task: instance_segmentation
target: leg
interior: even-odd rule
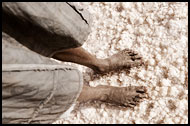
[[[77,47],[79,48],[74,48],[65,50],[62,52],[57,53],[52,57],[54,58],[62,61],[71,62],[86,66],[92,69],[97,72],[104,71],[106,71],[103,69],[107,69],[108,65],[109,66],[107,61],[102,59],[98,59],[94,56],[92,55],[81,47]]]
[[[108,94],[109,96],[109,89],[107,88],[100,88],[99,86],[95,87],[91,87],[84,84],[83,87],[82,91],[78,99],[79,102],[96,101],[95,100],[105,101],[107,97]]]
[[[64,51],[57,53],[52,57],[54,58],[63,61],[76,63],[79,64],[89,67],[98,73],[105,73],[113,70],[125,68],[129,68],[139,66],[143,64],[142,59],[137,53],[128,49],[126,49],[108,58],[104,59],[99,59],[92,55],[81,47],[79,47],[77,48],[64,50]]]
[[[122,87],[105,86],[101,85],[96,87],[91,87],[84,85],[83,89],[78,99],[79,102],[95,101],[96,100],[104,102],[110,103],[127,107],[134,107],[139,104],[142,99],[147,97],[146,94],[146,88],[142,86],[136,87],[138,86]]]

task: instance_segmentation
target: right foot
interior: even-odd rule
[[[144,86],[137,86],[121,87],[113,87],[101,86],[99,87],[106,88],[110,88],[109,95],[104,96],[104,99],[102,101],[109,103],[110,103],[123,106],[127,107],[131,107],[133,108],[141,102],[143,98],[147,98],[146,89]]]

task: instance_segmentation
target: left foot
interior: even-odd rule
[[[99,69],[94,70],[98,73],[105,73],[115,70],[123,69],[125,68],[129,69],[133,67],[137,67],[143,65],[143,61],[141,56],[138,55],[138,53],[129,49],[125,49],[119,52],[120,53],[115,54],[108,58],[103,61],[102,59],[102,63],[105,62],[107,62],[105,63],[109,65],[105,65],[101,67],[99,67]]]

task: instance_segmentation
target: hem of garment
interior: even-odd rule
[[[50,123],[52,123],[59,119],[67,116],[71,113],[74,108],[76,102],[82,90],[83,86],[83,76],[81,72],[77,69],[71,66],[65,65],[50,65],[44,64],[46,65],[38,64],[29,64],[31,65],[25,64],[2,64],[2,72],[18,71],[26,71],[37,70],[41,69],[42,70],[47,68],[47,66],[52,66],[48,69],[51,71],[51,70],[55,70],[57,68],[57,69],[61,69],[62,68],[58,68],[56,67],[58,66],[62,66],[60,67],[66,66],[66,69],[72,69],[76,71],[79,77],[79,85],[77,93],[73,97],[71,100],[71,104],[69,106],[68,104],[68,109],[64,112],[52,122]],[[19,69],[20,70],[16,69],[19,67],[18,66],[20,66]],[[27,65],[27,67],[24,66]],[[44,65],[44,69],[43,67]],[[21,67],[22,66],[24,67]]]
[[[77,102],[78,97],[79,97],[81,92],[83,88],[83,77],[82,73],[78,70],[76,69],[77,72],[79,76],[79,89],[77,94],[76,97],[73,98],[72,103],[69,107],[59,118],[54,121],[55,123],[55,121],[69,116],[70,114],[74,109],[76,105],[75,103]]]

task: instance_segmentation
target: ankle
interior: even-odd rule
[[[97,73],[105,73],[109,71],[109,63],[107,59],[98,59],[100,60],[96,61],[96,64],[94,69],[93,70]]]
[[[96,87],[96,91],[97,89],[100,93],[99,94],[99,96],[97,100],[105,102],[106,101],[109,99],[110,90],[110,86],[102,85],[100,85]]]

